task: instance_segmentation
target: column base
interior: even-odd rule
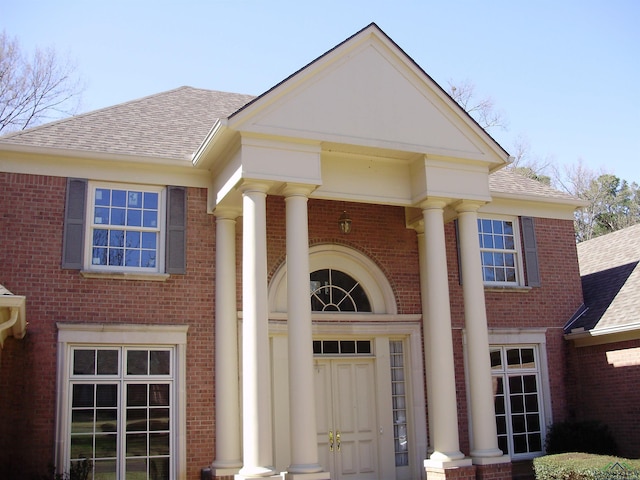
[[[219,468],[212,465],[211,470],[212,479],[217,480],[233,480],[235,475],[238,474],[240,467],[230,468]]]
[[[330,473],[328,472],[300,473],[295,473],[283,472],[282,475],[283,480],[330,480]]]
[[[232,478],[235,480],[247,480],[266,479],[279,480],[283,480],[283,474],[274,474],[266,476],[254,475],[237,474]]]

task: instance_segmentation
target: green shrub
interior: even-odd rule
[[[604,455],[617,455],[617,444],[612,434],[606,425],[595,421],[567,421],[555,423],[551,426],[546,438],[546,450],[547,454],[555,454],[569,452],[575,452],[590,453]]]
[[[553,455],[548,455],[534,459],[533,464],[536,480],[640,480],[640,460],[629,460],[611,456],[580,453],[573,452]]]

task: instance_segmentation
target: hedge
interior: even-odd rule
[[[640,480],[640,460],[631,460],[613,456],[572,452],[545,456],[534,459],[533,464],[536,480]]]

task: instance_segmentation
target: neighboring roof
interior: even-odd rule
[[[189,160],[216,121],[229,115],[253,99],[254,96],[194,88],[185,86],[176,89],[46,124],[0,137],[0,145],[5,144],[42,149],[47,148],[93,153]]]
[[[640,246],[640,223],[627,228],[577,244],[578,257],[584,297],[584,307],[574,317],[565,328],[565,334],[580,334],[583,330],[593,336],[640,329]]]

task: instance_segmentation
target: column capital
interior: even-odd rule
[[[297,183],[286,183],[282,189],[282,193],[283,193],[285,197],[295,196],[299,196],[308,197],[317,187],[316,185]]]
[[[243,194],[251,192],[254,192],[266,194],[271,187],[271,182],[264,180],[243,179],[240,184],[238,188]]]
[[[480,208],[488,202],[477,200],[461,200],[453,205],[453,206],[458,213],[477,212],[479,208]]]
[[[438,197],[429,198],[422,201],[418,206],[423,210],[432,210],[437,209],[442,210],[450,203],[450,199]]]
[[[213,215],[218,219],[223,219],[236,220],[242,213],[240,208],[234,207],[225,207],[219,206],[213,211]]]

